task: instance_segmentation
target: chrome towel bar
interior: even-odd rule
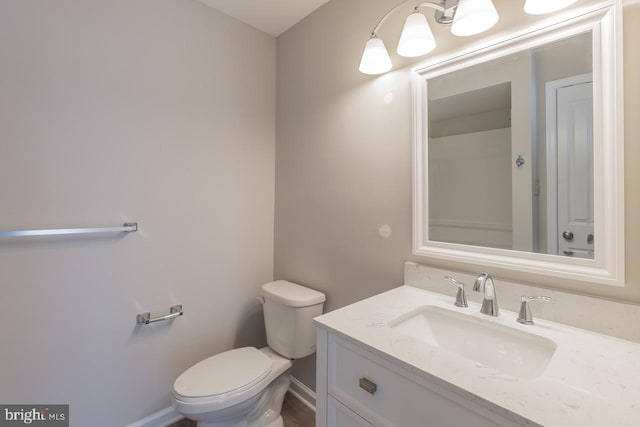
[[[166,315],[155,318],[150,318],[150,312],[142,313],[137,315],[137,323],[142,324],[147,324],[173,319],[182,315],[183,315],[182,305],[175,305],[170,308],[170,313]]]
[[[108,227],[86,228],[53,229],[28,230],[10,231],[0,231],[0,237],[12,237],[35,236],[71,235],[80,234],[98,234],[102,233],[131,232],[136,232],[138,229],[138,224],[134,222],[135,223],[126,223],[120,227]]]

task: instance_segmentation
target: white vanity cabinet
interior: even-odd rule
[[[390,360],[381,357],[354,341],[347,340],[319,327],[318,332],[317,404],[316,427],[360,427],[364,426],[387,427],[454,427],[469,426],[478,427],[512,426],[519,425],[438,385],[414,374]]]
[[[342,404],[332,397],[328,395],[327,402],[327,415],[326,424],[322,425],[332,426],[351,427],[373,427],[373,425],[368,422],[350,409]]]
[[[377,427],[439,427],[540,426],[551,427],[590,426],[640,427],[640,376],[637,365],[640,355],[640,344],[593,333],[537,318],[535,325],[522,325],[516,321],[518,313],[503,309],[499,318],[480,314],[480,305],[472,301],[466,309],[453,306],[454,297],[409,286],[402,286],[314,318],[317,332],[316,427],[372,426]],[[510,363],[517,363],[522,369],[514,369]]]

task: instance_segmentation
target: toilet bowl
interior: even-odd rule
[[[324,294],[286,281],[276,281],[263,285],[260,299],[264,306],[265,324],[269,346],[258,350],[253,347],[238,348],[217,354],[199,362],[187,370],[174,382],[173,399],[175,409],[187,418],[197,421],[199,427],[283,427],[283,422],[280,413],[284,396],[289,387],[292,359],[305,357],[315,352],[315,332],[312,322],[313,317],[320,315],[325,299]]]
[[[283,397],[289,386],[290,360],[278,355],[267,347],[259,350],[252,347],[244,347],[216,355],[202,361],[186,371],[174,383],[174,406],[178,412],[193,420],[198,421],[198,427],[223,427],[250,426],[279,427],[278,420]],[[273,422],[265,422],[271,418]]]

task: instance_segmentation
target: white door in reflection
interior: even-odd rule
[[[549,252],[560,255],[592,259],[594,255],[593,162],[593,87],[590,74],[552,82],[547,85],[547,117],[549,150],[556,153],[557,165],[548,164],[549,182]]]

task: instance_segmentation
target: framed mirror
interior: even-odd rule
[[[455,54],[414,70],[414,255],[516,270],[624,287],[623,148],[620,5],[615,2],[603,2],[586,12],[545,27],[527,29],[499,40],[490,40],[480,48]]]

